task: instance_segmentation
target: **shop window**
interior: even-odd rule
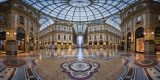
[[[144,29],[142,27],[138,27],[140,28],[136,29],[135,36],[136,41],[135,39],[136,42],[136,51],[139,52],[144,52]]]
[[[24,17],[23,16],[19,16],[19,23],[24,25]]]
[[[136,23],[138,24],[142,22],[142,16],[137,16],[136,19]]]

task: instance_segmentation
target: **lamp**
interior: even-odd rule
[[[11,33],[7,32],[5,33],[8,35]]]
[[[18,33],[14,32],[14,36],[15,35]]]
[[[155,32],[151,32],[152,36],[154,33]]]
[[[142,33],[145,35],[146,35],[146,32]]]

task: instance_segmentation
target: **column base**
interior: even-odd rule
[[[7,40],[6,44],[7,46],[6,51],[6,55],[17,55],[16,42],[15,40]]]
[[[144,54],[147,55],[156,55],[155,46],[155,44],[153,40],[146,40],[144,43]]]

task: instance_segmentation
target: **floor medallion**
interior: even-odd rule
[[[97,70],[100,66],[98,63],[86,61],[69,61],[71,62],[66,62],[62,64],[61,65],[62,70],[63,68],[63,72],[67,73],[69,77],[73,78],[71,79],[81,80],[90,78],[96,71],[97,73]]]

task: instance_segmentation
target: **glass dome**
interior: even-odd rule
[[[39,10],[44,13],[59,19],[67,20],[72,21],[87,21],[99,19],[107,17],[112,15],[115,14],[123,9],[132,3],[133,3],[138,0],[21,0],[31,5]]]
[[[40,18],[39,22],[41,26],[40,29],[41,30],[42,30],[47,27],[55,23],[53,19],[48,16],[44,15],[41,15]]]
[[[0,0],[0,3],[7,1],[8,0]]]

